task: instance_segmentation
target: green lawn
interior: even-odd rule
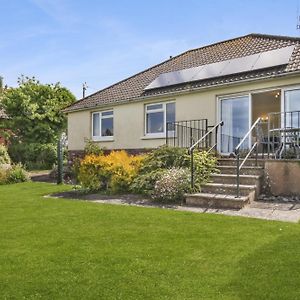
[[[226,216],[180,212],[151,208],[105,205],[78,201],[43,198],[42,195],[66,189],[69,187],[38,183],[26,183],[0,187],[0,299],[300,299],[300,225]]]

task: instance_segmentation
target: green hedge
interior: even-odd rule
[[[29,169],[48,169],[53,167],[57,160],[57,149],[56,145],[52,144],[44,144],[32,143],[30,144],[16,143],[10,145],[8,150],[11,158],[15,163],[21,163]]]

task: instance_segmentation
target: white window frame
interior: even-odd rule
[[[145,105],[144,114],[144,135],[145,137],[154,138],[165,138],[166,136],[166,129],[167,109],[167,104],[174,103],[175,105],[175,120],[176,118],[176,102],[174,101],[166,101],[168,102],[149,103]],[[147,107],[154,105],[162,105],[162,108],[158,109],[154,109],[149,113],[162,112],[163,112],[164,121],[163,128],[163,132],[159,133],[147,133],[147,115],[149,112],[147,111]],[[169,134],[170,132],[172,136],[172,134],[170,131]]]
[[[94,112],[92,114],[92,125],[91,130],[92,140],[95,141],[113,141],[114,139],[114,135],[112,136],[102,136],[102,120],[105,119],[112,118],[113,120],[113,132],[114,130],[114,112],[111,108],[111,110],[100,111]],[[93,135],[94,121],[94,115],[95,115],[98,114],[99,116],[99,131],[100,135],[99,136],[95,136]],[[105,116],[105,114],[103,117],[103,113],[107,113],[111,111],[112,115]]]

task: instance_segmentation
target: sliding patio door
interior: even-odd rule
[[[300,126],[300,89],[293,89],[291,90],[286,90],[284,93],[284,111],[286,112],[285,117],[286,118],[282,121],[284,122],[286,126],[284,127],[299,128]]]
[[[224,124],[221,128],[221,147],[220,151],[224,154],[232,153],[237,145],[238,145],[247,132],[249,128],[249,101],[250,103],[249,96],[239,96],[241,97],[224,98],[220,100],[220,117]],[[241,148],[247,149],[249,146],[249,139],[247,139]]]

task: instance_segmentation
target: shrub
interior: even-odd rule
[[[20,143],[12,143],[9,147],[9,153],[12,159],[16,163],[21,163],[27,166],[28,169],[49,169],[54,165],[57,160],[57,150],[56,145],[52,144],[44,144],[32,143],[28,144]]]
[[[17,183],[29,181],[29,176],[27,172],[26,172],[21,164],[15,164],[17,165],[13,165],[7,172],[7,183]]]
[[[8,152],[5,146],[4,145],[0,145],[0,165],[3,164],[10,164],[11,162]]]
[[[137,193],[151,195],[154,189],[155,183],[159,180],[166,169],[175,168],[190,168],[191,159],[186,149],[173,147],[163,146],[154,150],[145,158],[137,176],[132,183],[132,190]],[[195,189],[199,191],[201,184],[207,182],[211,174],[218,172],[216,167],[217,163],[217,158],[205,151],[194,151],[194,167]]]
[[[4,168],[0,166],[0,185],[6,184],[7,182],[7,169]]]
[[[113,192],[127,192],[129,189],[132,181],[137,174],[144,156],[130,156],[124,151],[113,151],[108,155],[88,155],[80,162],[78,177],[79,181],[84,188],[91,191],[100,190],[109,190]]]
[[[211,174],[215,173],[219,173],[219,171],[217,168],[217,157],[211,154],[206,151],[197,151],[195,152],[194,153],[194,177],[195,189],[196,191],[200,191],[201,185],[206,183],[209,179]]]
[[[101,155],[103,154],[103,150],[99,147],[100,146],[91,140],[87,140],[86,144],[85,145],[84,151],[85,155]]]
[[[27,172],[24,169],[21,164],[16,164],[11,167],[7,168],[0,168],[0,184],[8,184],[24,182],[29,181],[29,176]]]
[[[189,157],[186,149],[173,147],[162,146],[156,149],[151,152],[146,156],[140,169],[137,177],[133,181],[132,186],[132,190],[137,193],[140,193],[150,195],[152,194],[156,181],[160,179],[164,171],[173,167],[189,167]]]
[[[156,181],[153,194],[153,198],[161,202],[182,202],[184,194],[190,190],[190,171],[185,168],[172,168],[164,171],[162,174],[160,179]]]

